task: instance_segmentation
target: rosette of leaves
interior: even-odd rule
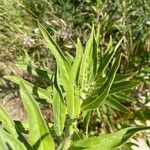
[[[2,128],[0,134],[0,140],[2,149],[6,148],[15,149],[36,149],[40,150],[51,149],[61,149],[65,150],[70,149],[81,149],[96,150],[101,149],[106,150],[110,150],[123,144],[137,132],[150,129],[150,127],[129,127],[113,133],[107,134],[102,134],[98,136],[89,137],[88,132],[88,121],[86,124],[86,131],[82,133],[80,128],[78,128],[78,119],[88,117],[90,113],[88,113],[104,105],[114,108],[120,111],[126,112],[129,111],[122,103],[125,101],[131,101],[131,98],[127,97],[123,92],[136,86],[140,83],[133,81],[127,81],[134,73],[119,75],[117,72],[120,64],[121,54],[115,55],[115,54],[123,39],[120,40],[117,45],[113,45],[112,37],[103,56],[99,61],[98,56],[98,39],[93,28],[90,36],[84,48],[81,42],[78,38],[76,45],[76,55],[74,56],[64,54],[42,25],[38,25],[43,36],[47,46],[55,58],[57,67],[54,73],[46,69],[45,70],[30,66],[30,72],[42,78],[48,79],[53,84],[46,88],[38,87],[17,76],[7,76],[6,78],[19,85],[21,98],[24,106],[28,114],[28,118],[26,122],[27,123],[19,122],[25,129],[25,131],[19,126],[17,122],[12,120],[4,109],[0,106],[0,120],[2,123]],[[41,114],[38,104],[44,99],[48,104],[52,106],[53,114],[53,121],[50,125],[46,122]],[[22,65],[21,68],[28,70],[28,66]],[[36,101],[35,96],[36,95],[41,101]],[[24,134],[28,134],[25,139]]]

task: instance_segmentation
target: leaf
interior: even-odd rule
[[[113,47],[113,40],[111,35],[109,41],[109,42],[107,46],[107,48],[105,53],[109,52],[109,50],[110,52]]]
[[[97,28],[95,38],[97,45],[98,46],[100,42],[100,30],[101,26],[100,23],[99,23]]]
[[[102,74],[106,69],[108,65],[112,59],[116,51],[122,42],[123,40],[123,38],[121,39],[115,47],[114,50],[111,50],[113,47],[112,43],[113,44],[111,36],[110,39],[109,43],[107,47],[106,53],[104,55],[101,63],[98,68],[97,74],[97,78],[96,76],[97,80],[98,80]]]
[[[8,146],[1,134],[0,135],[0,150],[9,150]]]
[[[83,49],[80,39],[77,39],[76,51],[76,55],[73,61],[73,64],[71,70],[71,75],[70,76],[72,81],[73,79],[73,82],[76,82],[78,78],[79,71],[82,58],[83,53]]]
[[[73,149],[82,150],[82,149],[89,150],[101,150],[99,149],[106,150],[111,150],[116,147],[120,146],[126,142],[128,140],[136,133],[140,132],[141,131],[149,130],[150,128],[150,127],[138,127],[134,128],[132,127],[128,127],[130,128],[126,128],[121,130],[114,133],[108,134],[104,134],[96,137],[92,137],[85,139],[84,139],[74,142],[70,148],[70,150],[75,150]]]
[[[98,80],[101,76],[104,71],[105,71],[108,65],[113,57],[114,53],[114,50],[113,52],[109,53],[111,52],[106,53],[103,57],[102,61],[98,68],[96,80]]]
[[[113,108],[119,111],[126,113],[130,112],[128,109],[119,102],[113,98],[111,97],[107,97],[106,101],[105,99],[105,104],[108,106]]]
[[[79,69],[81,61],[82,55],[83,52],[81,43],[79,39],[78,38],[77,47],[76,55],[73,61],[73,65],[72,65],[70,74],[68,83],[66,93],[67,110],[70,117],[72,119],[78,118],[78,117],[80,113],[80,104],[79,93],[77,87],[76,82],[78,78]]]
[[[118,93],[119,92],[128,90],[133,88],[139,85],[140,83],[136,81],[124,81],[126,82],[121,82],[113,84],[110,91],[110,94]]]
[[[125,81],[127,81],[137,74],[137,72],[133,72],[133,73],[119,74],[116,75],[114,83],[119,83]]]
[[[85,111],[95,109],[103,104],[103,103],[107,97],[109,93],[111,87],[113,83],[115,76],[120,64],[121,56],[122,55],[119,55],[113,65],[108,75],[108,77],[103,86],[99,89],[98,94],[100,95],[95,95],[94,98],[90,97],[89,97],[83,101],[82,106],[83,111]]]
[[[90,78],[89,82],[92,82],[94,80],[97,73],[97,69],[98,59],[98,45],[96,41],[94,34],[93,36],[93,42],[92,55],[91,53],[92,56],[91,61],[90,65],[91,63],[90,68],[92,69],[89,70],[90,74]]]
[[[46,147],[51,147],[52,150],[54,149],[54,142],[51,136],[47,125],[40,111],[36,102],[28,91],[28,88],[22,79],[20,82],[20,93],[23,104],[28,114],[29,133],[29,140],[34,149],[44,150],[48,148]]]
[[[53,110],[54,124],[54,128],[57,135],[57,136],[61,136],[61,135],[63,132],[65,122],[66,118],[66,112],[67,112],[66,108],[62,94],[61,90],[58,83],[57,83],[59,79],[58,76],[58,75],[56,75],[54,80],[53,93]],[[58,74],[58,72],[56,73]]]
[[[130,97],[128,97],[128,96],[121,93],[114,93],[116,94],[112,94],[111,97],[114,98],[118,101],[124,103],[125,102],[129,102],[130,103],[134,101],[135,100]]]
[[[92,54],[93,42],[94,28],[94,26],[91,32],[90,36],[86,44],[85,50],[82,58],[80,70],[79,75],[79,79],[81,88],[82,90],[86,81],[87,83],[88,69],[88,68],[91,62]]]
[[[70,79],[68,83],[66,94],[67,109],[68,113],[68,114],[72,120],[73,119],[78,118],[78,117],[80,113],[80,105],[79,92],[76,86],[71,79]]]
[[[72,64],[74,57],[67,51],[64,52],[64,53],[66,57],[66,58],[70,64]]]
[[[91,112],[93,111],[85,111],[87,112],[83,112],[83,129],[86,135],[86,137],[88,137],[89,127],[90,120],[91,116]]]
[[[62,82],[63,85],[66,90],[66,88],[68,83],[67,83],[69,78],[69,74],[68,74],[70,70],[70,66],[71,67],[69,62],[68,62],[66,58],[58,46],[47,31],[46,30],[40,23],[39,26],[39,27],[42,34],[50,51],[51,51],[55,58],[57,63],[58,69],[60,70],[60,74]]]
[[[3,108],[0,104],[0,122],[2,122],[2,125],[4,128],[5,129],[10,133],[16,138],[18,138],[18,135],[15,128],[15,124],[9,115]]]
[[[19,63],[15,65],[20,69],[22,69],[22,70],[27,72],[31,74],[45,79],[50,80],[52,77],[52,72],[51,71],[47,69],[43,69],[38,67],[36,67],[30,64],[28,64],[28,65]]]
[[[8,142],[6,143],[10,146],[8,147],[11,147],[12,150],[27,150],[23,144],[24,143],[22,143],[16,138],[12,135],[3,130],[0,130],[1,137],[3,138],[3,141]]]
[[[17,139],[17,138],[20,139],[21,142],[24,143],[24,144],[28,150],[32,149],[31,148],[30,144],[29,144],[23,136],[21,132],[20,133],[20,129],[19,131],[17,127],[16,129],[16,125],[15,123],[11,118],[8,113],[4,110],[2,106],[0,104],[0,117],[1,115],[0,120],[2,123],[2,127],[10,133],[13,137]]]
[[[50,88],[44,89],[36,86],[21,78],[16,76],[5,76],[3,77],[11,81],[12,81],[12,82],[17,84],[20,85],[20,81],[22,80],[26,86],[28,90],[29,93],[33,93],[39,96],[39,98],[44,99],[45,99],[50,103],[52,103],[51,93]]]

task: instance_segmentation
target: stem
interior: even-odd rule
[[[63,150],[68,150],[69,146],[70,148],[70,144],[71,142],[70,137],[66,138],[65,139]]]
[[[71,139],[75,129],[76,123],[76,121],[70,120],[70,121],[66,130],[65,138],[63,148],[63,150],[68,150],[70,146],[71,142]]]

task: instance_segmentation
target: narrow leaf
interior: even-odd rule
[[[20,85],[20,81],[22,80],[26,86],[28,90],[29,93],[33,93],[39,96],[39,98],[44,99],[45,99],[50,103],[52,103],[51,92],[50,88],[44,89],[36,86],[21,78],[16,76],[5,76],[3,77],[9,80],[18,85]]]
[[[119,74],[116,75],[114,83],[120,83],[121,82],[130,80],[130,79],[138,73],[134,72],[133,73]]]
[[[0,135],[0,149],[3,150],[10,150],[7,144],[1,134]]]
[[[113,98],[117,99],[117,101],[124,102],[133,102],[134,100],[134,99],[122,93],[116,93],[110,96],[114,97]]]
[[[50,35],[46,30],[40,23],[39,26],[39,27],[42,34],[50,51],[51,51],[55,58],[57,63],[58,69],[60,70],[60,74],[62,82],[63,85],[66,90],[67,83],[69,78],[69,74],[68,73],[70,70],[70,65],[66,58],[62,52],[59,47],[55,42]]]
[[[18,135],[15,128],[15,124],[9,115],[0,104],[0,122],[2,122],[2,127],[4,127],[4,129],[5,129],[10,133],[16,138],[18,138]]]
[[[27,150],[23,144],[24,143],[22,143],[16,138],[12,135],[3,130],[0,130],[1,137],[3,138],[3,141],[7,142],[7,143],[11,148],[13,150]]]
[[[49,80],[52,78],[52,72],[49,70],[45,68],[46,69],[44,69],[37,67],[34,66],[30,64],[28,64],[28,65],[19,63],[15,65],[18,67],[18,68],[23,70],[24,71],[36,76]]]
[[[136,133],[140,132],[141,131],[149,130],[150,128],[150,127],[136,127],[138,128],[128,127],[130,128],[126,128],[114,133],[101,135],[96,137],[92,137],[85,139],[74,142],[70,148],[70,150],[76,149],[80,150],[84,149],[89,150],[101,150],[99,149],[106,150],[112,150],[114,148],[119,146],[123,144],[128,140]]]
[[[111,87],[113,83],[115,76],[120,64],[121,56],[122,55],[119,55],[113,65],[111,70],[110,71],[108,75],[108,79],[106,80],[104,84],[99,90],[99,95],[94,98],[90,97],[89,97],[85,100],[83,101],[82,105],[82,109],[85,111],[97,108],[98,107],[103,104],[103,103],[107,97],[109,93]]]
[[[106,53],[104,55],[101,63],[98,68],[97,75],[97,79],[99,79],[102,74],[106,69],[108,65],[112,59],[115,53],[119,47],[123,40],[123,38],[118,42],[113,51],[110,50],[113,48],[113,44],[111,36],[110,39],[109,43],[107,47]]]
[[[110,92],[111,93],[113,94],[119,92],[128,90],[133,88],[139,85],[141,83],[134,81],[126,81],[124,82],[116,83],[112,85]]]
[[[23,104],[28,114],[29,133],[29,140],[34,149],[44,150],[48,148],[46,147],[51,147],[52,150],[54,149],[54,143],[49,131],[48,126],[47,126],[45,121],[40,111],[36,102],[28,91],[27,89],[28,89],[26,85],[23,81],[20,81],[20,93]]]
[[[78,78],[78,75],[80,66],[82,55],[83,52],[81,43],[79,39],[78,38],[77,47],[76,55],[73,61],[73,65],[72,65],[70,74],[68,83],[67,88],[66,94],[67,110],[70,117],[72,119],[78,118],[78,117],[80,113],[80,104],[79,93],[77,87],[77,82],[76,82]]]
[[[129,110],[119,102],[113,98],[111,97],[107,97],[106,101],[105,102],[106,105],[115,109],[122,112],[127,113],[129,112]]]
[[[84,85],[87,81],[88,71],[87,73],[88,69],[88,68],[91,62],[92,54],[91,52],[93,47],[93,40],[94,30],[94,26],[91,32],[90,36],[86,44],[85,50],[82,58],[81,66],[79,74],[79,79],[81,87],[82,89],[84,86]]]
[[[61,135],[63,132],[65,122],[66,118],[66,107],[64,103],[64,101],[61,90],[58,83],[57,83],[59,79],[58,76],[59,75],[56,75],[54,80],[53,93],[53,110],[54,124],[54,128],[57,135],[57,136],[61,136]]]

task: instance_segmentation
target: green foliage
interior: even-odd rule
[[[43,36],[47,46],[55,58],[57,67],[54,72],[55,73],[46,70],[40,70],[48,75],[44,76],[39,72],[38,68],[33,67],[34,74],[41,78],[52,77],[52,79],[49,78],[49,82],[53,84],[46,88],[37,87],[23,79],[16,76],[6,76],[6,78],[19,85],[21,99],[28,115],[27,124],[27,140],[24,136],[19,126],[15,123],[4,109],[0,106],[0,114],[4,114],[0,118],[4,130],[1,130],[0,142],[2,143],[3,148],[8,146],[12,149],[31,149],[44,150],[49,148],[54,149],[61,149],[65,150],[70,149],[94,149],[92,150],[101,149],[108,150],[120,146],[132,137],[135,133],[149,129],[150,127],[136,127],[126,128],[116,132],[92,137],[88,133],[88,125],[90,121],[91,112],[103,108],[102,106],[111,107],[117,110],[127,113],[129,111],[122,102],[131,102],[131,98],[125,95],[125,92],[133,88],[139,84],[139,82],[129,81],[129,80],[135,73],[120,75],[117,73],[120,65],[121,58],[121,54],[116,54],[117,49],[119,48],[122,42],[123,38],[114,46],[112,37],[110,37],[110,41],[105,52],[100,60],[98,60],[99,49],[97,40],[93,26],[89,39],[88,39],[84,47],[78,38],[76,46],[76,56],[65,55],[50,35],[40,23],[39,27]],[[52,106],[53,116],[53,122],[50,128],[42,115],[38,105],[40,101],[36,102],[36,97],[46,100],[48,104]],[[79,128],[79,118],[85,129]],[[26,71],[27,66],[21,67]],[[4,143],[7,142],[7,145]]]
[[[150,129],[149,127],[144,127],[146,128],[126,128],[117,132],[111,134],[107,134],[101,135],[97,137],[91,137],[86,139],[86,138],[82,140],[77,141],[73,143],[70,149],[73,150],[71,149],[76,149],[81,150],[79,149],[96,150],[102,149],[105,150],[111,150],[117,146],[119,146],[124,143],[127,139],[131,137],[137,132],[144,130]]]

